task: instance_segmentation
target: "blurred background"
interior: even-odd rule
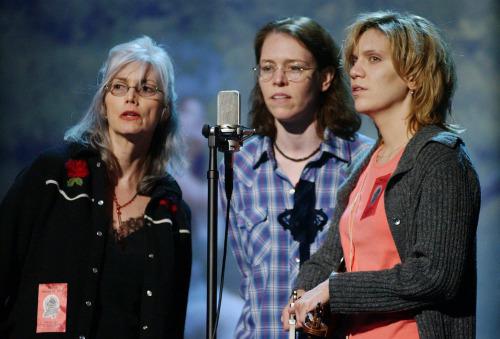
[[[41,151],[60,142],[66,129],[76,123],[89,104],[96,87],[98,70],[112,46],[147,34],[165,47],[174,60],[178,105],[189,150],[190,169],[176,176],[193,211],[194,261],[185,338],[201,338],[205,337],[206,297],[206,178],[208,148],[200,130],[204,123],[216,124],[216,97],[219,90],[237,90],[241,92],[243,122],[247,122],[248,97],[254,81],[251,69],[254,65],[252,43],[255,31],[268,21],[281,17],[295,15],[310,16],[321,24],[340,42],[344,37],[344,28],[361,12],[385,9],[411,12],[428,18],[442,29],[453,49],[459,81],[454,103],[454,121],[467,129],[463,134],[480,177],[482,188],[482,205],[478,234],[478,277],[477,338],[497,338],[500,331],[500,267],[495,259],[500,257],[500,191],[499,74],[499,2],[494,0],[358,0],[276,0],[271,2],[260,0],[170,0],[166,1],[74,0],[3,0],[0,5],[0,181],[0,199],[4,195],[17,173]],[[229,254],[218,338],[231,338],[241,305],[238,294],[239,280],[233,257]],[[375,132],[369,121],[364,120],[362,132],[375,138]],[[223,224],[219,221],[219,235],[223,235]],[[219,243],[221,257],[222,237]]]

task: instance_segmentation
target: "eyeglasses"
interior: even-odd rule
[[[278,66],[271,64],[258,65],[253,68],[254,71],[261,81],[269,81],[274,78],[275,72],[280,68],[284,73],[288,81],[297,82],[304,80],[307,74],[306,70],[307,71],[316,69],[313,67],[309,67],[305,65],[292,63],[294,64],[288,64],[284,66]]]
[[[134,88],[138,95],[142,97],[151,97],[155,95],[160,92],[161,93],[163,92],[159,87],[151,84],[143,83],[137,86],[130,86],[126,83],[121,81],[114,81],[104,87],[106,91],[109,91],[112,95],[120,97],[125,96],[128,92],[130,88]]]

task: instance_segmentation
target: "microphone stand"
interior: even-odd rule
[[[219,173],[217,167],[217,143],[218,127],[211,127],[205,124],[201,133],[208,138],[209,156],[209,168],[207,173],[208,185],[208,234],[207,257],[208,268],[207,277],[207,315],[206,319],[207,335],[207,339],[215,339],[216,304],[217,304],[216,296],[217,290],[217,226],[218,204],[218,183]]]
[[[217,243],[218,185],[219,173],[217,167],[217,150],[224,152],[226,171],[226,180],[225,185],[228,208],[233,185],[232,162],[232,152],[238,151],[244,139],[255,133],[255,130],[245,128],[240,126],[236,127],[227,126],[223,125],[210,127],[209,125],[203,125],[202,134],[208,139],[209,153],[209,168],[207,173],[208,185],[208,230],[207,263],[208,268],[207,277],[207,316],[206,320],[207,332],[207,339],[216,339],[217,311],[217,301],[216,297],[217,291]]]

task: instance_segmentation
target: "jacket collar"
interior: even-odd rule
[[[409,142],[403,154],[396,170],[393,175],[395,175],[410,170],[415,164],[417,157],[426,144],[433,142],[437,142],[450,148],[455,148],[457,144],[463,142],[459,136],[440,127],[435,125],[430,125],[421,128],[413,137]]]
[[[157,180],[151,192],[152,198],[162,196],[169,193],[178,196],[180,200],[182,196],[181,190],[179,186],[173,177],[169,174],[165,172],[165,175]],[[72,159],[82,159],[99,158],[100,156],[98,151],[92,148],[88,145],[73,142],[69,144],[69,154]]]
[[[69,156],[73,159],[94,157],[99,155],[98,151],[90,147],[89,145],[80,143],[72,142],[68,145],[69,152]]]

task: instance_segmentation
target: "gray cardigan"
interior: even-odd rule
[[[338,193],[338,203],[326,242],[302,267],[296,282],[296,288],[308,290],[329,278],[330,307],[332,312],[341,314],[370,313],[411,312],[415,317],[421,339],[436,338],[475,338],[476,274],[476,231],[480,206],[480,187],[477,175],[468,156],[462,140],[456,135],[435,126],[429,126],[421,129],[409,142],[395,171],[389,180],[384,197],[387,219],[402,262],[390,269],[383,270],[332,274],[343,256],[338,227],[338,222],[348,202],[350,192],[354,189],[359,177],[377,146],[359,160],[352,173]]]

